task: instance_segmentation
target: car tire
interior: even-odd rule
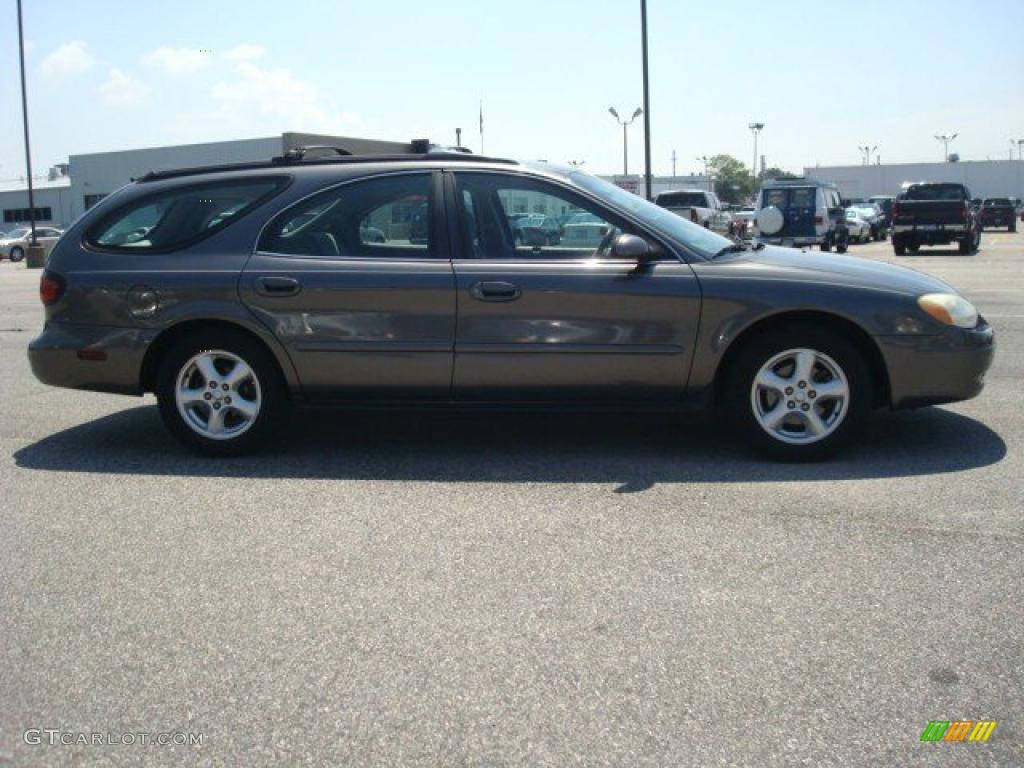
[[[24,250],[20,247],[16,246],[11,249],[9,256],[10,261],[14,263],[22,261],[24,257]]]
[[[202,455],[215,457],[236,456],[256,451],[276,432],[290,406],[286,386],[276,360],[262,344],[241,332],[215,329],[208,331],[197,331],[173,345],[163,358],[158,369],[156,389],[160,414],[167,429],[187,448]],[[238,369],[240,363],[246,370]]]
[[[894,238],[892,242],[893,246],[894,254],[897,256],[904,256],[906,253],[906,246],[903,242],[898,240]]]
[[[1008,228],[1008,232],[1011,233],[1016,233],[1017,230],[1015,222],[1014,224],[1011,224]]]
[[[856,347],[841,334],[814,327],[799,325],[769,331],[750,340],[740,350],[729,370],[722,403],[735,438],[772,458],[787,461],[816,461],[832,456],[855,439],[864,427],[872,408],[872,378],[865,360]],[[798,368],[807,355],[812,356],[812,378],[799,379]],[[777,416],[776,409],[782,409],[781,422],[777,427],[770,426]],[[788,386],[786,390],[773,388],[775,382]],[[828,395],[816,391],[827,387]],[[820,435],[810,434],[816,429],[821,431]],[[817,417],[812,420],[806,413],[812,413]]]
[[[915,254],[919,253],[921,248],[920,244],[913,243],[915,244],[909,244],[908,249],[911,253]]]
[[[848,235],[845,237],[840,237],[836,244],[836,252],[840,254],[846,253],[848,249],[849,243],[849,237]]]
[[[820,252],[830,252],[832,247],[831,236],[827,234],[820,245]]]
[[[968,255],[972,253],[972,249],[974,238],[972,234],[969,238],[964,238],[958,241],[958,251],[960,255]]]

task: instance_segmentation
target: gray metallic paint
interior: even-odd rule
[[[380,173],[431,168],[420,162],[288,168],[294,181],[277,197],[211,237],[184,250],[167,254],[102,253],[82,244],[83,233],[106,211],[138,195],[190,181],[177,179],[128,186],[107,198],[73,225],[50,254],[47,267],[65,276],[68,293],[47,310],[45,331],[29,346],[33,369],[45,384],[138,394],[145,350],[159,335],[187,321],[213,319],[235,324],[257,335],[274,354],[295,395],[448,400],[453,376],[457,395],[475,399],[603,398],[643,392],[645,402],[679,403],[682,394],[707,392],[731,343],[757,324],[789,311],[813,311],[847,319],[869,334],[885,362],[895,406],[974,397],[993,354],[992,330],[986,324],[973,331],[944,327],[915,307],[920,293],[953,290],[925,274],[851,257],[772,248],[707,261],[678,244],[653,236],[681,259],[640,269],[615,263],[555,264],[448,261],[355,264],[347,260],[297,259],[253,252],[261,228],[284,207],[330,185]],[[272,308],[253,298],[249,278],[254,274],[300,274],[304,285],[300,301]],[[493,304],[476,301],[469,292],[477,279],[511,279],[524,289],[519,301]],[[139,313],[130,298],[143,287],[157,293],[157,311]],[[78,361],[75,352],[83,348],[107,350],[106,363]],[[277,175],[276,170],[217,173],[202,178]],[[572,181],[555,173],[529,172],[531,176],[569,187]],[[471,170],[509,173],[509,166],[473,164]],[[446,160],[444,170],[460,169]]]

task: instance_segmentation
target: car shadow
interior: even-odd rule
[[[923,247],[916,253],[907,250],[905,254],[894,257],[898,259],[907,258],[915,258],[935,256],[948,256],[966,258],[972,258],[980,253],[980,250],[970,254],[961,254],[958,248],[929,248]]]
[[[155,406],[143,406],[119,412],[54,434],[14,452],[17,467],[45,471],[182,476],[488,482],[614,483],[618,493],[641,491],[659,483],[817,481],[912,476],[965,470],[997,463],[1006,455],[1006,445],[999,435],[979,421],[945,409],[929,408],[913,412],[878,412],[861,440],[838,458],[814,465],[770,462],[735,445],[717,424],[691,421],[672,416],[645,414],[452,413],[412,411],[362,412],[298,412],[270,452],[233,459],[206,459],[186,452],[165,432]]]

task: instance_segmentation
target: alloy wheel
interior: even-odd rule
[[[236,354],[223,350],[203,350],[187,360],[176,377],[175,400],[180,415],[189,428],[203,437],[215,440],[229,440],[237,437],[249,430],[258,418],[262,403],[260,384],[252,367]]]
[[[798,445],[815,443],[825,439],[836,431],[844,419],[849,408],[850,390],[846,376],[840,367],[832,358],[815,349],[797,348],[776,354],[763,365],[754,378],[751,389],[751,405],[759,426],[775,439],[790,444]]]

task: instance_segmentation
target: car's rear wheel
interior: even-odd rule
[[[22,248],[16,246],[11,249],[9,257],[11,262],[19,262],[23,260],[24,256],[24,252]]]
[[[908,246],[908,250],[912,253],[916,254],[919,253],[921,246],[915,243],[913,243]]]
[[[901,241],[895,238],[894,238],[892,242],[895,255],[902,256],[906,254],[906,245]]]
[[[200,331],[175,344],[165,356],[159,368],[156,390],[161,416],[169,431],[188,448],[205,455],[218,456],[240,455],[257,449],[275,431],[288,407],[287,393],[275,360],[261,344],[241,333],[217,330],[206,333]]]
[[[862,429],[871,409],[871,378],[867,365],[856,347],[839,334],[803,326],[798,326],[770,332],[755,338],[742,348],[730,371],[723,403],[740,439],[774,458],[799,461],[828,458],[849,443]]]

